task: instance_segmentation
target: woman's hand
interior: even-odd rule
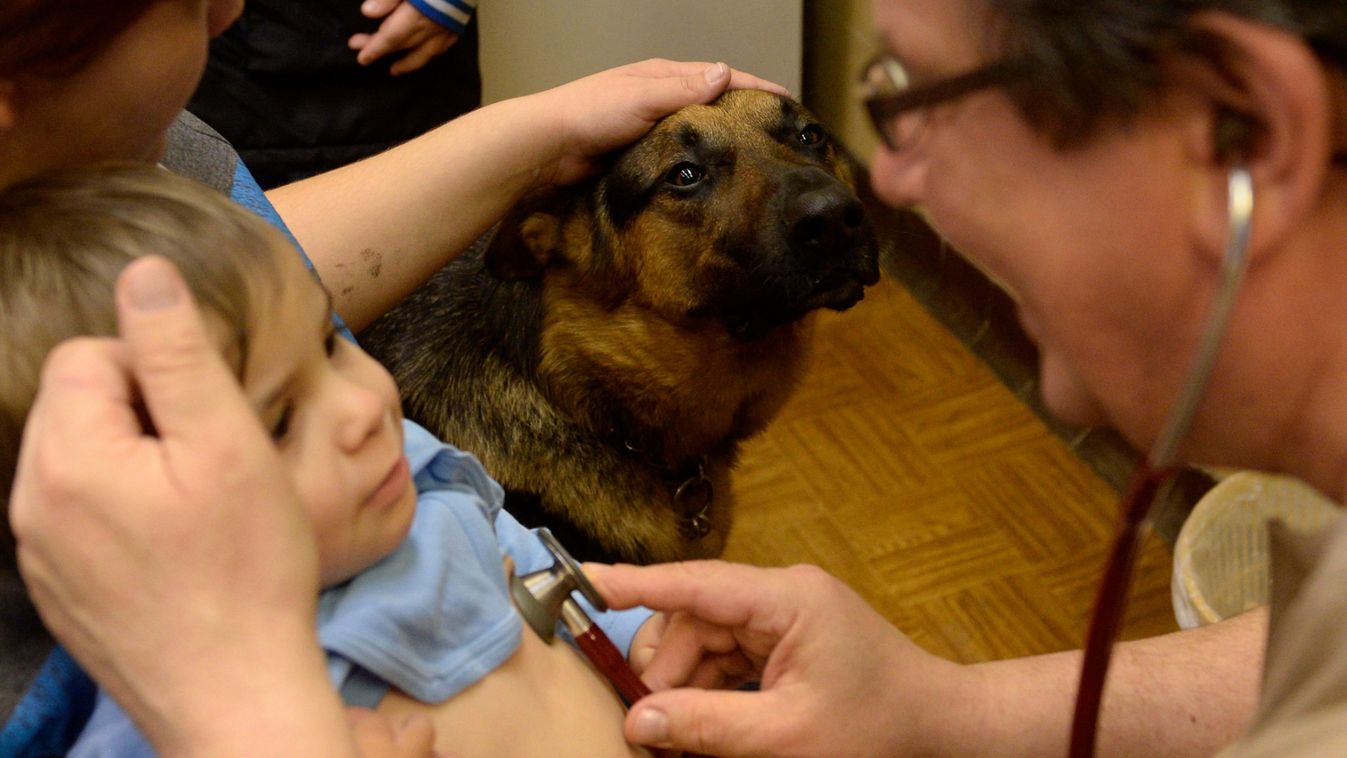
[[[636,141],[660,119],[687,105],[710,102],[728,89],[761,89],[789,97],[784,87],[720,63],[690,62],[651,59],[597,73],[530,97],[541,119],[554,119],[561,131],[562,139],[553,174],[543,177],[544,183],[569,184],[589,175],[594,159]]]

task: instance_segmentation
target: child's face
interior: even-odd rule
[[[269,312],[260,314],[251,333],[244,384],[246,393],[272,434],[316,531],[324,587],[348,579],[393,551],[405,537],[414,515],[416,498],[403,448],[400,401],[394,381],[384,368],[365,352],[335,332],[329,296],[305,269],[290,244],[277,240],[283,280]]]

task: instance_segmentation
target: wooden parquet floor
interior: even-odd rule
[[[766,432],[748,443],[735,483],[740,502],[725,558],[760,565],[818,564],[850,584],[878,610],[927,650],[964,663],[1080,647],[1113,520],[1116,493],[900,285],[886,278],[851,312],[821,316],[812,370],[782,414]],[[1147,636],[1176,629],[1169,598],[1170,552],[1161,539],[1150,536],[1139,562],[1124,638]]]

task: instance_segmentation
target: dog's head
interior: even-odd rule
[[[854,190],[850,159],[809,112],[792,100],[761,91],[731,91],[712,104],[684,108],[660,122],[649,134],[615,158],[610,168],[590,184],[526,201],[503,223],[486,254],[487,268],[502,278],[522,278],[553,271],[586,297],[612,305],[633,301],[674,323],[717,322],[739,339],[756,339],[821,307],[844,311],[862,298],[864,287],[878,281],[878,254],[874,230]]]

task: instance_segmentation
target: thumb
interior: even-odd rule
[[[365,0],[361,5],[361,13],[368,18],[375,19],[385,17],[396,8],[403,0]]]
[[[714,99],[724,92],[729,86],[731,75],[730,67],[725,62],[718,62],[710,65],[699,75],[688,76],[685,84],[689,90],[695,93],[699,93],[699,102],[708,102]]]
[[[785,97],[794,97],[788,89],[772,81],[732,68],[722,61],[705,66],[700,76],[692,75],[684,78],[685,86],[689,91],[701,94],[700,102],[709,102],[730,89],[758,89]]]
[[[738,756],[780,753],[771,749],[772,737],[781,712],[770,704],[776,696],[770,692],[748,692],[685,688],[662,691],[643,698],[632,707],[625,720],[625,736],[632,742],[652,747],[667,748],[726,758]]]
[[[709,103],[729,89],[759,89],[789,97],[788,90],[773,82],[735,70],[722,61],[710,64],[680,64],[680,69],[687,65],[697,65],[700,69],[670,77],[660,78],[651,83],[652,92],[656,93],[656,100],[652,104],[662,116],[690,103]]]
[[[116,287],[119,330],[128,350],[130,367],[158,436],[190,439],[213,426],[251,419],[254,415],[243,396],[236,378],[226,365],[215,339],[210,336],[194,301],[175,266],[159,256],[146,256],[130,263],[119,276]],[[230,429],[227,434],[242,434],[243,429]]]
[[[732,72],[727,64],[721,62],[710,64],[673,64],[678,67],[670,72],[662,68],[656,69],[642,81],[652,121],[692,103],[709,103],[725,91],[730,85]],[[667,63],[662,60],[654,63]]]

